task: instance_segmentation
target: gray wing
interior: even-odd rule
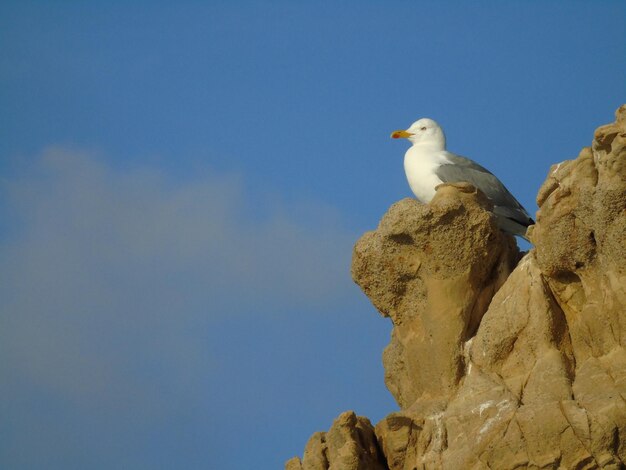
[[[466,182],[470,183],[482,191],[491,201],[494,205],[494,214],[507,220],[500,220],[502,228],[508,232],[523,236],[527,227],[535,223],[523,207],[498,179],[498,178],[486,169],[472,160],[447,152],[446,156],[451,163],[442,165],[436,170],[437,176],[444,182]]]

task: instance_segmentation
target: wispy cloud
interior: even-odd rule
[[[203,386],[212,381],[210,349],[205,333],[220,317],[236,315],[274,315],[300,308],[320,308],[345,298],[349,283],[348,266],[353,234],[338,225],[334,210],[301,202],[266,208],[263,215],[254,214],[241,176],[205,174],[182,182],[154,169],[117,170],[107,166],[89,153],[54,147],[45,151],[32,169],[1,184],[10,230],[0,241],[0,372],[3,378],[3,403],[25,401],[7,412],[9,419],[0,426],[0,434],[11,437],[0,453],[32,463],[26,449],[34,428],[52,434],[59,421],[31,413],[32,401],[24,397],[56,401],[48,410],[68,408],[68,412],[90,417],[101,424],[116,415],[132,429],[162,421],[172,414],[187,413],[194,404],[206,399]],[[74,433],[78,443],[49,443],[58,455],[67,446],[81,447],[84,436]]]

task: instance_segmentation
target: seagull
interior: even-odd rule
[[[527,227],[535,223],[524,208],[497,178],[489,171],[474,161],[447,151],[444,132],[438,123],[431,119],[423,118],[415,122],[407,130],[396,130],[391,135],[392,139],[407,138],[412,144],[404,157],[404,168],[410,188],[421,203],[429,203],[436,193],[435,188],[443,183],[468,182],[482,191],[493,204],[493,211],[499,228],[506,233],[519,236],[527,240],[526,235]]]

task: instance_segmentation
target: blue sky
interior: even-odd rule
[[[4,1],[0,6],[0,378],[0,467],[16,469],[149,468],[280,468],[285,460],[301,452],[311,432],[328,428],[334,417],[348,408],[377,421],[396,407],[383,382],[381,355],[391,329],[349,279],[351,246],[363,232],[374,228],[389,204],[411,195],[401,167],[406,144],[390,141],[389,133],[422,117],[436,118],[446,130],[449,149],[477,160],[498,175],[532,214],[535,195],[552,163],[575,157],[599,125],[612,121],[614,109],[626,101],[626,4],[616,1],[442,2],[52,2]]]

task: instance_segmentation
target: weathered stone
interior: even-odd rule
[[[382,470],[387,468],[384,456],[380,451],[373,427],[367,418],[356,416],[354,412],[350,411],[341,414],[333,423],[329,431],[314,433],[307,443],[302,461],[297,457],[288,461],[285,466],[286,470]]]
[[[406,199],[394,204],[383,218],[377,230],[364,235],[355,245],[352,269],[353,277],[383,315],[390,317],[394,325],[391,344],[386,349],[383,358],[386,370],[386,383],[399,405],[405,409],[416,401],[454,393],[463,374],[464,366],[462,344],[473,335],[495,291],[501,286],[518,259],[518,251],[513,238],[502,233],[491,216],[487,199],[471,185],[440,185],[434,198],[428,206],[411,199]]]
[[[296,457],[294,457],[286,462],[285,465],[285,470],[302,470],[302,464],[300,458]]]
[[[326,444],[325,433],[321,432],[316,432],[310,438],[306,445],[303,457],[302,466],[303,470],[323,470],[328,468],[329,464],[327,456],[327,448]]]
[[[366,233],[354,246],[352,276],[383,316],[390,317],[394,325],[391,341],[384,353],[385,381],[402,409],[382,419],[373,431],[368,421],[351,413],[342,414],[327,433],[315,433],[307,445],[302,463],[295,457],[287,463],[289,470],[314,469],[388,468],[394,470],[433,469],[561,469],[624,468],[626,464],[626,105],[617,110],[615,123],[598,128],[591,147],[583,149],[577,159],[553,166],[538,195],[537,224],[527,232],[536,247],[521,259],[512,238],[498,231],[484,196],[466,184],[442,185],[428,206],[406,198],[391,207],[375,232]]]
[[[329,470],[374,470],[386,468],[384,456],[380,453],[374,430],[369,420],[363,417],[357,417],[354,412],[343,412],[335,421],[326,435],[326,440],[328,452]]]

